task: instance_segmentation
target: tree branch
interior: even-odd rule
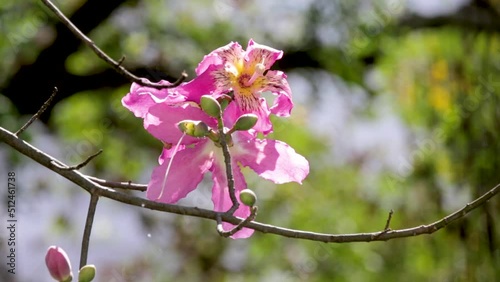
[[[121,65],[124,58],[123,56],[118,63],[110,57],[104,52],[88,37],[79,30],[50,0],[41,0],[58,18],[70,31],[86,45],[100,58],[115,69],[119,73],[131,81],[142,85],[159,89],[166,88],[173,88],[179,86],[187,77],[187,73],[183,71],[178,80],[171,84],[152,83],[145,79],[136,76],[131,73]]]
[[[62,163],[56,159],[15,136],[12,132],[0,127],[0,139],[7,144],[19,152],[66,178],[90,193],[134,206],[165,212],[216,220],[219,213],[209,210],[192,207],[160,203],[136,197],[110,189],[93,182],[84,175],[77,171],[73,170],[63,170],[51,164],[53,162]],[[330,243],[364,242],[379,241],[385,241],[397,238],[402,238],[416,236],[424,234],[431,234],[443,228],[449,224],[460,219],[475,209],[483,205],[490,199],[500,192],[500,183],[480,197],[469,203],[462,208],[451,214],[431,224],[404,229],[392,230],[384,230],[376,232],[366,233],[342,234],[329,234],[289,229],[252,221],[248,223],[245,227],[250,228],[263,233],[270,233],[286,237]],[[220,215],[222,220],[229,223],[238,225],[243,219],[224,213]]]

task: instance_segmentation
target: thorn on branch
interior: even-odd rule
[[[118,62],[114,60],[97,46],[93,41],[79,30],[50,0],[41,0],[57,17],[70,31],[86,45],[101,59],[112,67],[120,74],[125,77],[129,80],[138,84],[158,89],[169,88],[173,88],[178,86],[187,78],[187,74],[183,72],[178,80],[172,84],[167,85],[158,83],[154,83],[150,82],[143,78],[138,77],[131,73],[125,68],[121,64],[125,58],[123,56]]]
[[[251,206],[251,212],[249,216],[245,219],[243,220],[232,229],[228,231],[223,230],[221,215],[219,212],[216,217],[217,223],[217,231],[222,237],[226,237],[226,238],[235,234],[242,229],[250,222],[254,220],[257,214],[258,209],[257,206],[253,206],[252,208]]]
[[[102,153],[103,151],[101,148],[98,152],[90,156],[85,160],[79,164],[72,166],[63,166],[53,161],[51,163],[55,166],[62,170],[78,170],[82,168],[87,165],[90,161]]]
[[[50,96],[43,104],[40,108],[27,122],[16,132],[13,134],[17,137],[18,136],[24,131],[37,119],[38,119],[41,114],[43,114],[43,113],[51,103],[58,91],[57,87],[54,87],[54,89],[51,95]]]

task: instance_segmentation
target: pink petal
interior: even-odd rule
[[[161,154],[158,159],[158,162],[161,166],[165,160],[170,158],[178,151],[180,151],[184,149],[185,147],[185,145],[179,145],[179,146],[176,151],[176,144],[172,144],[169,149],[164,147]]]
[[[143,118],[146,114],[149,108],[155,104],[159,102],[164,101],[168,103],[174,103],[181,102],[185,100],[185,98],[177,88],[171,89],[158,89],[142,86],[133,82],[130,92],[122,99],[123,106],[133,112],[136,117]],[[166,85],[170,85],[171,83],[167,81],[161,81],[158,83]]]
[[[183,198],[190,192],[196,188],[203,178],[203,174],[209,170],[212,165],[213,159],[212,152],[207,150],[208,141],[202,141],[194,146],[178,152],[174,156],[169,172],[165,181],[165,176],[167,168],[171,159],[165,159],[162,164],[154,169],[147,189],[147,198],[151,200],[167,203],[174,203]]]
[[[213,72],[220,68],[216,66],[208,66],[205,72],[201,73],[191,81],[183,85],[182,88],[183,95],[186,96],[186,101],[192,101],[199,104],[201,96],[211,94],[213,94],[216,89],[215,80],[213,76]]]
[[[270,109],[271,113],[275,114],[275,115],[284,117],[289,116],[293,107],[293,104],[291,96],[291,90],[286,79],[286,75],[280,71],[268,71],[266,77],[268,81],[266,87],[261,91],[269,91],[277,95],[276,99],[274,101],[273,105]]]
[[[265,65],[265,69],[269,69],[273,65],[276,60],[281,59],[283,55],[283,51],[278,50],[267,46],[256,43],[253,39],[250,39],[248,46],[246,51],[245,60],[251,64],[262,63]]]
[[[222,160],[217,160],[212,167],[212,178],[214,182],[212,193],[212,200],[214,204],[214,210],[220,212],[226,212],[233,206],[229,194],[225,166]],[[241,190],[245,189],[247,185],[238,165],[233,161],[233,173],[236,198],[239,200],[239,194]],[[253,234],[254,229],[244,228],[230,237],[234,239],[247,238]],[[250,214],[250,208],[240,203],[239,208],[235,211],[234,215],[242,218],[247,218]],[[235,225],[223,222],[223,227],[226,232],[232,229]]]
[[[243,58],[243,52],[242,48],[240,44],[236,42],[232,42],[228,44],[213,51],[209,54],[205,56],[196,69],[196,74],[199,75],[207,70],[210,66],[215,65],[224,65],[227,63],[233,64],[241,58]]]
[[[149,110],[144,119],[144,126],[148,132],[149,132],[155,137],[166,143],[171,144],[175,146],[183,134],[177,127],[178,123],[183,120],[192,120],[205,122],[208,126],[213,128],[216,127],[216,121],[203,112],[196,104],[185,102],[180,104],[170,105],[163,103],[154,105]],[[199,142],[201,139],[192,137],[185,135],[181,143],[182,144],[191,144]]]
[[[293,181],[301,184],[309,172],[309,164],[307,160],[287,144],[278,140],[262,139],[256,139],[244,140],[248,138],[243,138],[238,140],[236,145],[237,151],[233,153],[233,158],[244,166],[248,166],[260,176],[275,183],[280,184]]]

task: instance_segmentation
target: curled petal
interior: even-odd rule
[[[291,96],[291,90],[287,81],[286,76],[283,72],[279,71],[268,71],[266,76],[267,82],[263,91],[269,91],[278,96],[275,98],[273,105],[270,109],[271,113],[276,114],[274,115],[285,117],[289,116],[293,107],[293,104]]]
[[[281,59],[283,55],[283,51],[278,50],[267,46],[256,43],[253,39],[250,39],[248,45],[246,52],[245,59],[249,64],[253,66],[258,63],[264,63],[265,69],[269,69],[273,65],[276,60]]]
[[[233,155],[235,160],[239,161],[242,165],[250,167],[253,170],[260,176],[275,183],[280,184],[290,182],[296,182],[301,184],[309,172],[309,164],[307,160],[287,144],[278,140],[262,139],[253,139],[245,140],[243,139],[238,142],[239,149]]]
[[[195,103],[184,102],[179,104],[171,105],[163,103],[152,106],[149,110],[144,119],[144,126],[149,133],[166,143],[176,145],[183,134],[177,127],[178,123],[183,120],[188,120],[203,121],[210,127],[216,127],[216,121],[203,112]],[[181,144],[191,144],[199,142],[201,139],[189,136],[184,136]]]
[[[208,141],[203,141],[191,148],[187,148],[175,154],[166,178],[165,175],[171,159],[165,159],[162,164],[154,169],[147,189],[147,198],[151,200],[167,203],[174,203],[183,198],[190,192],[196,188],[203,178],[203,174],[207,172],[212,165],[213,159],[212,152],[207,149]]]
[[[212,191],[212,200],[214,204],[214,210],[220,212],[225,212],[232,207],[232,202],[229,193],[225,168],[224,163],[220,160],[214,163],[212,170],[212,176],[214,183]],[[233,172],[235,191],[236,197],[240,203],[239,208],[235,211],[234,215],[243,218],[250,216],[250,208],[242,204],[239,199],[239,194],[241,190],[246,189],[247,185],[239,167],[236,162],[233,162],[232,169],[233,167]],[[253,234],[254,229],[244,228],[230,237],[234,239],[248,238]],[[235,227],[234,225],[223,222],[223,226],[224,230],[228,231]]]

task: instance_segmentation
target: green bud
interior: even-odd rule
[[[178,128],[184,133],[185,133],[190,136],[195,137],[204,137],[208,135],[209,133],[209,129],[207,125],[204,122],[200,121],[187,120],[183,120],[177,124]]]
[[[209,116],[217,118],[220,117],[221,113],[221,107],[219,103],[216,99],[211,96],[207,95],[203,95],[200,101],[200,105],[203,111],[209,115]]]
[[[224,111],[229,104],[233,99],[230,95],[224,94],[217,99],[217,100],[221,106],[221,110]]]
[[[245,114],[241,116],[240,116],[236,122],[232,130],[233,132],[239,130],[239,131],[243,131],[248,130],[254,127],[258,120],[258,118],[256,115],[252,114]]]
[[[89,282],[93,280],[95,276],[96,269],[94,265],[85,265],[80,269],[79,274],[78,281],[81,282]]]
[[[242,203],[247,206],[252,207],[254,206],[257,200],[256,194],[251,190],[249,189],[245,189],[241,191],[239,196]]]

